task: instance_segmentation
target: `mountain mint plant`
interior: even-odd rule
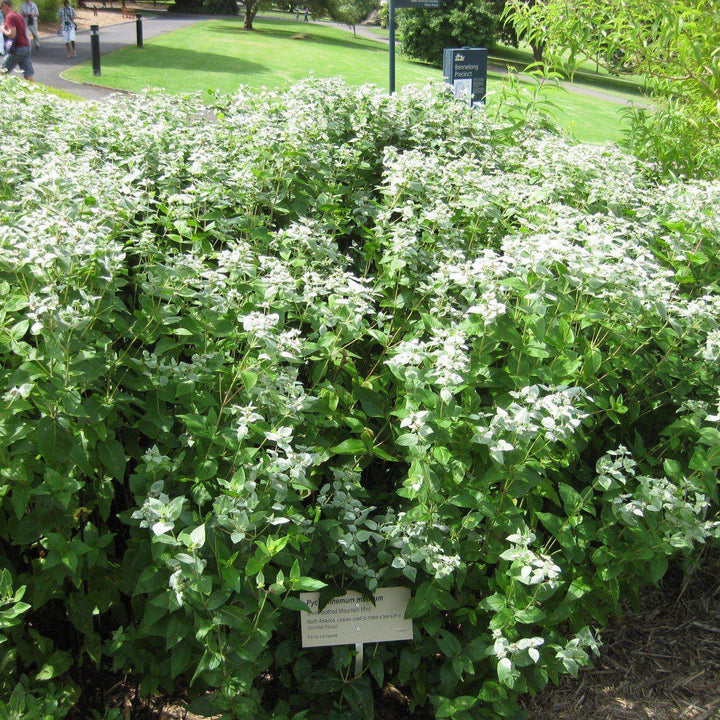
[[[149,95],[88,105],[63,101],[6,79],[0,140],[0,354],[0,700],[13,710],[63,718],[73,709],[102,718],[103,689],[126,678],[140,693],[189,696],[192,711],[231,718],[373,717],[374,697],[389,683],[440,718],[521,718],[519,700],[585,665],[599,652],[602,627],[637,590],[718,538],[720,295],[717,286],[720,183],[657,183],[653,169],[609,146],[578,145],[530,120],[522,125],[454,102],[442,88],[416,88],[388,97],[376,89],[314,79],[283,91],[225,97],[177,98]],[[365,595],[396,584],[410,588],[414,640],[368,646],[362,672],[355,674],[354,647],[301,648],[299,591],[320,590],[322,603],[351,589]]]

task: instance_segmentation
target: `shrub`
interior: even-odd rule
[[[492,3],[482,0],[448,0],[438,9],[422,9],[401,10],[397,12],[399,36],[401,40],[403,53],[409,56],[441,67],[443,62],[443,49],[450,47],[487,47],[493,44],[499,24],[498,15]]]
[[[168,6],[168,11],[173,12],[189,14],[238,15],[238,3],[231,0],[175,0],[172,4]]]
[[[513,700],[581,667],[597,649],[597,628],[618,611],[618,599],[661,577],[669,563],[717,537],[719,336],[717,183],[654,184],[640,163],[610,147],[579,146],[536,126],[494,120],[449,99],[444,89],[412,89],[392,97],[330,81],[303,82],[285,92],[212,99],[212,120],[196,98],[119,98],[97,107],[62,102],[4,79],[6,133],[3,138],[0,374],[0,540],[3,550],[0,693],[16,707],[57,706],[55,716],[99,706],[106,679],[131,674],[145,692],[188,692],[198,713],[301,719],[311,707],[332,717],[372,716],[373,693],[390,682],[441,718],[521,717]],[[361,676],[353,677],[353,648],[300,648],[298,591],[323,587],[323,596],[400,584],[411,587],[415,640],[374,646]]]
[[[40,20],[44,22],[57,22],[57,13],[61,4],[60,0],[35,0],[38,7]],[[18,2],[15,9],[18,10],[22,2]]]

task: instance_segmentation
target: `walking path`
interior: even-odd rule
[[[121,91],[88,84],[80,84],[69,81],[61,77],[62,73],[74,64],[92,61],[89,29],[77,32],[76,45],[77,56],[71,59],[67,58],[64,43],[61,36],[57,35],[41,38],[41,48],[33,53],[32,60],[35,71],[35,80],[49,86],[61,89],[90,100],[101,100]],[[168,32],[180,29],[211,18],[204,16],[185,16],[162,12],[155,15],[142,16],[143,39],[146,40]],[[100,28],[99,35],[101,56],[127,46],[137,44],[137,21],[131,20],[125,22]]]

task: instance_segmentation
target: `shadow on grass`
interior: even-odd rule
[[[636,76],[611,75],[604,73],[597,73],[587,69],[579,69],[574,74],[572,82],[579,84],[585,84],[601,90],[613,91],[645,97],[647,93],[641,79]],[[533,62],[532,56],[528,53],[518,49],[501,46],[497,46],[490,49],[489,62],[497,66],[509,67],[519,72],[523,72],[527,66]],[[564,76],[563,81],[571,82],[569,76]]]
[[[205,28],[205,32],[226,34],[234,32],[250,33],[259,37],[276,39],[298,43],[310,43],[316,45],[322,45],[355,50],[360,49],[370,52],[376,52],[387,54],[387,48],[381,45],[377,47],[375,41],[360,42],[350,39],[346,40],[342,38],[330,37],[311,31],[308,25],[286,30],[282,29],[256,27],[253,31],[243,31],[241,24],[222,24],[214,23]]]
[[[255,75],[270,74],[276,71],[267,65],[204,50],[188,48],[170,48],[154,46],[151,53],[143,52],[136,52],[134,48],[126,48],[103,58],[103,68],[139,68],[150,67],[159,69],[186,70],[193,73],[201,71],[234,75]]]

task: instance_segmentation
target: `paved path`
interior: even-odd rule
[[[89,29],[77,32],[76,41],[77,56],[71,59],[66,57],[65,45],[60,35],[41,38],[41,48],[33,53],[32,60],[35,71],[35,80],[44,84],[61,89],[90,100],[102,100],[120,91],[87,84],[74,83],[61,77],[61,73],[77,63],[88,62],[92,60]],[[152,16],[150,12],[142,18],[144,40],[200,22],[210,18],[197,15],[187,16],[164,13]],[[134,19],[126,22],[100,28],[100,50],[101,56],[127,46],[137,44],[137,24]]]

